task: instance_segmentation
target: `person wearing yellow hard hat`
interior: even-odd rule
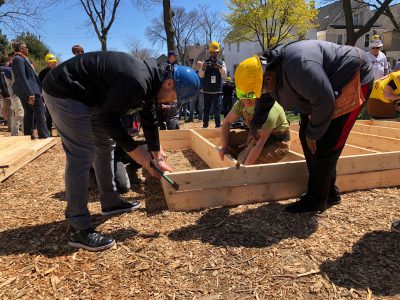
[[[363,50],[350,46],[339,45],[325,41],[311,40],[304,40],[274,47],[265,52],[263,56],[254,58],[238,65],[235,75],[235,84],[239,93],[246,94],[255,98],[261,97],[257,102],[254,115],[250,125],[249,137],[257,140],[257,131],[264,123],[273,106],[273,101],[269,100],[268,93],[286,109],[296,108],[301,114],[299,135],[307,165],[309,176],[305,194],[301,195],[299,201],[288,205],[285,209],[289,212],[294,213],[323,211],[341,201],[339,191],[336,185],[336,165],[351,130],[363,105],[371,92],[373,84],[373,70],[367,55]]]
[[[208,128],[209,124],[209,118],[211,107],[213,112],[215,121],[215,125],[217,128],[221,126],[220,118],[221,106],[221,98],[222,92],[223,80],[226,76],[226,69],[225,62],[221,59],[218,58],[221,51],[221,47],[216,41],[212,41],[209,46],[210,57],[204,61],[202,67],[199,71],[199,77],[202,78],[204,98],[203,128]]]
[[[51,53],[48,53],[44,58],[45,62],[47,63],[47,67],[40,72],[38,76],[39,78],[40,83],[42,83],[44,79],[50,70],[56,67],[57,65],[58,60],[57,60],[56,56]],[[52,133],[53,121],[47,106],[46,107],[46,124],[49,134],[49,136],[52,136]]]
[[[233,104],[233,96],[235,88],[234,84],[231,79],[231,77],[226,77],[225,81],[223,84],[222,94],[222,98],[223,110],[224,117],[225,119],[232,108]]]
[[[368,110],[371,116],[375,117],[386,118],[392,118],[396,116],[397,112],[400,112],[400,70],[398,70],[389,74],[381,79],[375,80],[373,89],[370,96],[368,104]]]
[[[289,151],[289,142],[290,138],[289,131],[289,123],[282,107],[276,101],[269,113],[268,117],[259,131],[259,137],[255,144],[243,162],[244,165],[261,164],[277,162],[281,160]],[[254,114],[254,110],[257,99],[250,94],[248,98],[239,98],[235,103],[225,119],[222,126],[221,135],[221,145],[219,152],[222,161],[225,154],[229,154],[237,159],[244,150],[248,134],[247,130],[234,131],[230,131],[231,125],[241,117],[249,128],[249,126]],[[247,97],[243,95],[237,92],[242,97]]]

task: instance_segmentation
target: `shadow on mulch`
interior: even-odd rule
[[[208,210],[198,221],[196,225],[189,226],[173,231],[169,235],[170,239],[179,241],[184,240],[199,240],[203,242],[218,246],[226,246],[255,248],[268,247],[282,240],[294,237],[302,239],[305,239],[317,230],[318,226],[315,214],[290,214],[283,211],[284,205],[275,202],[271,202],[265,205],[239,213],[230,215],[229,208],[226,207]]]
[[[67,221],[59,221],[57,222],[23,227],[7,230],[0,232],[0,256],[7,255],[30,254],[41,255],[49,257],[55,257],[67,255],[77,251],[79,249],[68,246],[68,238]],[[112,237],[118,242],[122,242],[138,235],[138,232],[132,228],[122,228],[111,232],[107,232],[107,235]],[[98,215],[92,215],[93,221],[94,228],[111,217],[105,217]],[[154,238],[153,236],[149,238]]]
[[[383,231],[375,231],[366,234],[354,245],[351,253],[347,253],[335,261],[327,261],[320,266],[320,270],[327,275],[332,282],[339,286],[347,288],[364,289],[370,288],[374,295],[389,296],[400,295],[400,238],[399,233]]]
[[[189,161],[190,165],[194,167],[197,170],[202,170],[211,168],[200,158],[200,157],[196,152],[191,149],[184,149],[182,150],[181,150],[184,157]]]

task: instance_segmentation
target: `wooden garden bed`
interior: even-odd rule
[[[160,133],[161,144],[165,150],[192,149],[211,169],[197,170],[170,173],[169,176],[181,186],[177,192],[163,180],[162,185],[169,210],[192,210],[220,206],[228,206],[274,200],[285,199],[298,196],[306,190],[308,174],[306,165],[298,136],[298,125],[294,123],[291,127],[291,150],[288,156],[282,161],[277,163],[260,165],[235,167],[237,161],[227,156],[222,162],[218,153],[220,129],[199,129],[168,131],[164,131]],[[338,164],[337,173],[337,183],[342,192],[375,188],[396,186],[400,185],[400,121],[357,121],[350,135]]]

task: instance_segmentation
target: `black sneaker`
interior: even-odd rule
[[[325,211],[328,207],[328,206],[326,201],[316,201],[310,197],[306,194],[305,195],[303,194],[298,201],[288,205],[285,208],[286,211],[292,213],[296,213],[317,212],[321,212]]]
[[[129,202],[121,200],[121,202],[120,202],[116,205],[107,209],[102,210],[102,215],[105,216],[122,213],[131,211],[140,207],[141,206],[140,202]]]
[[[91,251],[101,251],[107,249],[111,247],[115,244],[115,240],[109,237],[106,237],[101,234],[97,232],[92,228],[84,230],[76,231],[71,228],[70,236],[68,245],[73,247],[82,248]]]
[[[193,118],[189,118],[184,121],[185,123],[189,123],[193,122]]]

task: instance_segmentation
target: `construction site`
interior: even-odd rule
[[[72,248],[67,245],[68,227],[63,214],[66,205],[64,185],[65,156],[58,137],[32,141],[29,137],[0,137],[0,198],[2,202],[0,242],[0,299],[272,299],[400,299],[400,248],[398,234],[390,230],[390,222],[399,217],[400,183],[400,123],[395,121],[357,121],[349,137],[338,164],[338,185],[342,193],[342,203],[320,214],[289,214],[282,208],[306,190],[307,169],[297,132],[298,124],[291,124],[290,153],[279,163],[237,167],[234,159],[219,160],[220,129],[201,129],[201,123],[182,124],[181,130],[160,132],[160,141],[168,156],[167,162],[175,169],[167,175],[180,186],[176,190],[164,180],[158,180],[143,172],[146,181],[123,196],[124,200],[139,200],[143,206],[134,212],[110,217],[101,216],[97,190],[91,187],[88,206],[96,229],[114,236],[116,243],[109,251],[98,253]]]

